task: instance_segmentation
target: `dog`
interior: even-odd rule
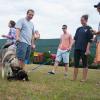
[[[16,56],[16,46],[15,45],[12,45],[8,46],[4,46],[7,48],[3,48],[7,50],[5,52],[2,56],[2,78],[4,79],[6,76],[7,80],[24,80],[29,81],[27,73],[20,67],[18,60]]]

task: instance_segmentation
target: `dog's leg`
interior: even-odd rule
[[[28,75],[26,75],[25,80],[28,81],[29,81]]]
[[[5,75],[3,74],[5,74],[4,67],[2,67],[2,78],[3,80]]]

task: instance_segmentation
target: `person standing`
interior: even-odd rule
[[[82,26],[77,29],[74,39],[75,46],[74,55],[74,64],[75,62],[74,70],[73,79],[71,80],[76,80],[77,78],[79,65],[80,59],[82,59],[83,67],[83,76],[81,81],[84,82],[87,80],[88,65],[87,63],[88,57],[88,56],[90,53],[90,44],[93,37],[91,30],[92,28],[91,27],[87,25],[88,19],[88,15],[83,15],[81,18],[81,22]]]
[[[96,55],[95,62],[98,64],[100,64],[100,21],[99,23],[98,32],[95,32],[96,36],[96,40],[95,38],[96,42]],[[96,5],[93,6],[96,8],[97,8],[97,10],[99,13],[100,16],[100,2]]]
[[[99,23],[98,32],[94,31],[94,32],[96,35],[96,56],[95,60],[96,64],[100,64],[100,21]],[[97,8],[97,10],[99,13],[100,16],[100,2],[96,5],[94,5],[94,8]],[[96,85],[99,85],[100,84],[100,80],[99,83],[98,81]]]
[[[69,55],[72,45],[72,38],[71,34],[67,31],[67,25],[63,25],[62,27],[63,33],[61,36],[60,43],[58,48],[56,57],[54,67],[52,71],[48,72],[49,74],[53,74],[54,75],[58,65],[61,61],[63,59],[65,70],[65,75],[67,75],[68,68],[69,62]]]
[[[34,47],[34,39],[33,41],[34,35],[34,26],[32,22],[31,21],[32,17],[33,18],[35,12],[33,11],[35,10],[29,9],[26,14],[26,17],[21,19],[17,22],[15,28],[16,26],[16,42],[17,50],[16,48],[17,57],[19,61],[19,64],[22,69],[24,69],[25,66],[24,61],[25,63],[25,59],[29,59],[31,51],[31,47],[35,48]]]

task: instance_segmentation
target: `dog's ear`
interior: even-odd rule
[[[5,44],[3,48],[7,48],[13,44],[14,43],[9,43]]]

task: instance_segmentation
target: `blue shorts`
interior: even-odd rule
[[[31,47],[31,46],[23,42],[19,42],[17,45],[16,50],[16,54],[18,59],[24,61],[27,59],[30,59]]]
[[[62,58],[63,59],[63,63],[68,64],[69,64],[69,51],[65,50],[62,50],[58,49],[55,61],[61,62]]]

